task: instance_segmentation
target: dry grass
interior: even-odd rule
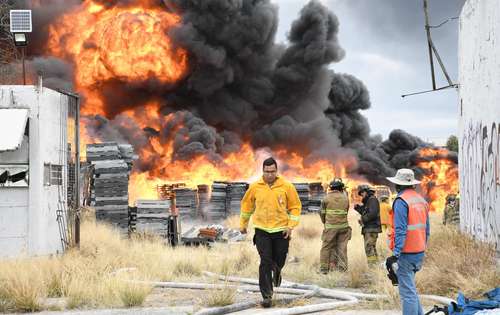
[[[210,290],[208,294],[204,297],[204,305],[208,307],[219,307],[233,304],[235,301],[237,290],[235,287],[231,287],[226,284],[223,289]]]
[[[137,307],[143,305],[146,298],[152,291],[152,287],[148,285],[132,283],[121,283],[121,286],[119,290],[119,296],[124,306],[129,307]]]
[[[0,310],[5,311],[16,310],[22,312],[33,312],[41,310],[40,298],[44,295],[45,288],[43,284],[43,278],[41,273],[34,270],[30,270],[30,273],[22,272],[23,269],[32,269],[31,265],[26,262],[17,262],[15,261],[6,263],[6,269],[0,270]],[[12,273],[8,271],[13,270],[11,269],[19,270],[19,272]]]
[[[491,245],[475,241],[469,236],[463,234],[451,227],[442,227],[434,233],[430,240],[429,248],[424,265],[425,271],[418,274],[417,281],[417,285],[420,290],[434,294],[445,295],[455,295],[457,291],[461,291],[468,296],[478,297],[486,291],[500,285],[500,273],[494,268],[491,267],[495,265],[495,250]]]
[[[88,220],[83,223],[81,249],[68,252],[61,257],[24,259],[0,261],[0,311],[33,311],[43,309],[41,302],[47,297],[65,297],[68,308],[124,307],[141,305],[151,290],[150,287],[132,285],[123,280],[131,279],[169,281],[201,281],[201,271],[206,270],[218,273],[257,278],[259,257],[251,241],[252,235],[247,235],[247,241],[239,243],[217,244],[212,249],[184,247],[170,248],[157,238],[136,238],[129,240],[122,239],[110,227]],[[453,297],[459,289],[468,295],[475,296],[500,284],[499,272],[495,270],[493,249],[486,245],[475,242],[468,237],[441,225],[437,214],[433,219],[432,237],[423,270],[417,276],[419,292],[444,295]],[[388,294],[393,298],[389,301],[378,302],[380,308],[399,305],[396,290],[392,287],[381,266],[368,267],[356,214],[351,213],[349,217],[353,235],[348,247],[349,269],[348,273],[332,273],[326,276],[318,274],[322,226],[318,215],[304,215],[301,220],[301,227],[296,230],[291,241],[288,261],[283,272],[285,280],[316,284],[326,287],[350,287]],[[233,291],[228,289],[213,291],[207,303],[214,305],[224,305],[234,300]],[[383,257],[389,254],[385,247],[385,241],[381,235],[379,239],[379,254]],[[237,218],[229,218],[230,225],[237,228]],[[124,268],[133,268],[134,271],[114,272]]]
[[[302,238],[308,240],[312,240],[317,239],[321,236],[322,232],[322,230],[317,228],[316,226],[307,226],[301,225],[295,230],[295,234],[297,237]]]

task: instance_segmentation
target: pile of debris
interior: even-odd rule
[[[226,228],[224,226],[216,224],[212,224],[205,226],[194,226],[181,235],[181,241],[183,245],[190,246],[196,246],[200,245],[211,246],[216,242],[237,242],[245,240],[245,235],[242,234],[237,230]]]
[[[110,223],[119,229],[123,234],[128,233],[129,227],[128,192],[129,175],[132,168],[133,160],[137,158],[134,154],[132,146],[128,144],[119,144],[112,142],[106,143],[88,144],[86,150],[87,161],[92,165],[93,173],[90,182],[90,205],[96,210],[96,220]]]
[[[321,202],[325,196],[325,191],[323,186],[321,182],[313,182],[315,183],[310,183],[309,186],[310,194],[309,205],[307,209],[308,212],[319,212],[321,207]]]

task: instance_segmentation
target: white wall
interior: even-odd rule
[[[4,188],[0,188],[0,257],[5,256],[9,257],[29,254],[28,253],[28,187],[8,187]]]
[[[460,100],[459,109],[460,116],[459,129],[460,149],[459,156],[461,208],[461,228],[474,235],[480,239],[495,243],[500,251],[500,2],[496,0],[468,0],[464,6],[460,17],[459,62]]]
[[[0,256],[15,256],[20,254],[35,255],[43,255],[61,253],[63,249],[57,218],[57,210],[66,210],[67,184],[67,169],[63,167],[63,185],[44,186],[43,175],[44,162],[66,166],[67,154],[66,122],[68,97],[55,91],[45,88],[39,91],[33,86],[0,86],[0,107],[21,108],[30,108],[29,121],[30,125],[29,132],[29,186],[24,195],[20,192],[13,193],[13,188],[0,188],[0,243]],[[2,228],[9,230],[16,230],[17,235],[26,235],[18,238],[18,243],[10,243],[2,242],[11,232],[2,233]],[[11,204],[17,204],[18,211],[5,209],[7,195]],[[8,224],[15,225],[16,229],[7,226]]]

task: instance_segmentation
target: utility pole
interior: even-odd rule
[[[429,90],[406,94],[402,95],[403,98],[409,96],[423,94],[442,90],[450,88],[457,88],[458,84],[453,83],[438,52],[432,40],[431,32],[431,28],[439,27],[443,25],[449,21],[457,18],[451,18],[442,23],[437,26],[430,26],[429,11],[428,0],[423,0],[423,6],[425,18],[425,28],[427,40],[432,82],[432,90]],[[447,81],[448,85],[438,88],[436,84],[436,80],[434,62],[434,57],[435,57]]]
[[[425,23],[425,27],[427,36],[428,44],[432,78],[433,86],[433,90],[436,90],[435,75],[434,71],[433,58],[433,52],[447,80],[449,85],[451,86],[454,84],[450,78],[438,52],[432,40],[430,29],[429,21],[428,6],[428,0],[423,0],[424,4]]]
[[[428,7],[428,1],[424,0],[424,5],[425,23],[425,27],[427,36],[428,44],[428,49],[431,69],[432,85],[434,91],[436,88],[434,65],[432,52],[430,28],[429,22]]]

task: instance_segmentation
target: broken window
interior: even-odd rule
[[[0,142],[0,187],[27,187],[29,183],[29,110],[17,108],[1,108],[0,111]]]
[[[29,183],[29,175],[28,166],[16,165],[0,165],[0,187],[27,187]]]

